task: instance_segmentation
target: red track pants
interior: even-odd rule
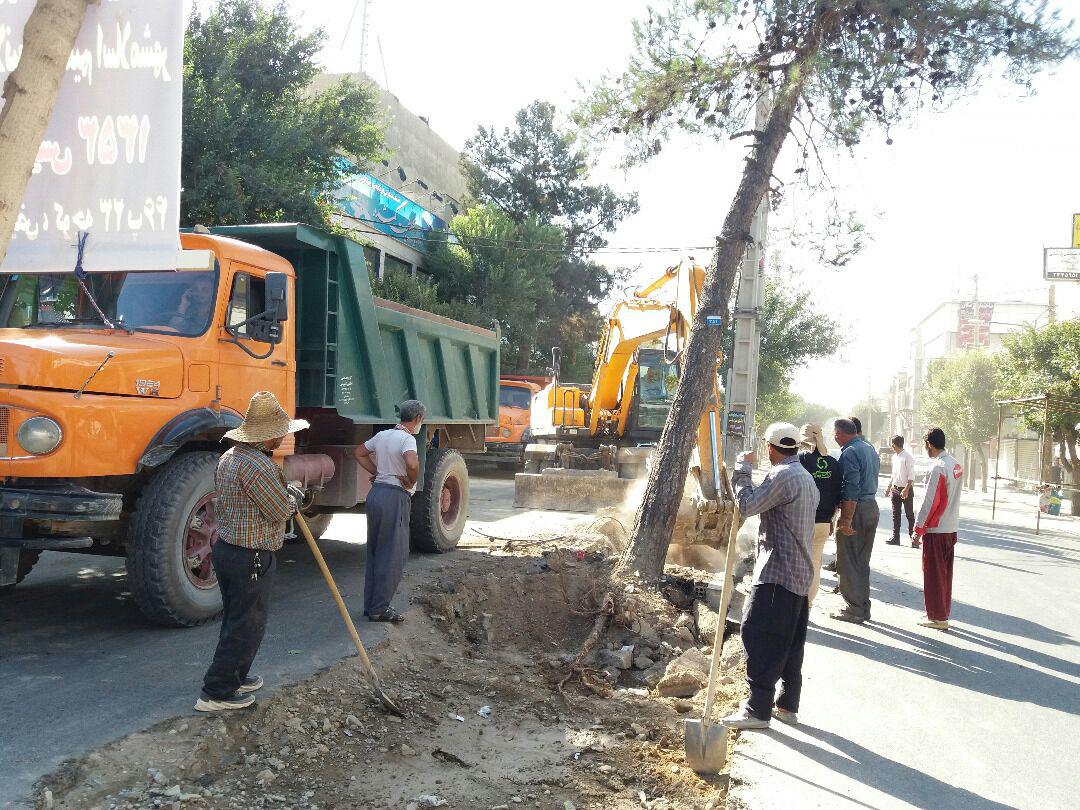
[[[948,620],[950,614],[954,555],[957,533],[944,533],[926,534],[923,539],[922,550],[922,562],[924,578],[924,598],[927,617],[938,622]]]

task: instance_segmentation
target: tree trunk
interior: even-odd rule
[[[988,491],[989,463],[989,457],[986,445],[984,444],[978,447],[979,456],[981,468],[981,477],[982,491],[985,495]]]
[[[630,541],[616,569],[618,575],[636,574],[648,581],[657,580],[662,573],[688,471],[688,463],[697,435],[700,418],[713,389],[713,379],[724,330],[705,325],[706,315],[726,315],[734,278],[747,247],[753,215],[767,190],[777,156],[787,136],[801,93],[810,60],[818,48],[815,40],[798,65],[792,69],[775,99],[763,132],[758,134],[753,154],[747,159],[740,183],[725,219],[705,281],[701,303],[693,321],[684,354],[681,375],[673,403],[654,454],[646,491],[636,517]]]
[[[56,99],[69,57],[84,19],[87,5],[98,0],[38,0],[24,28],[21,58],[16,68],[7,78],[3,87],[4,104],[0,114],[0,259],[1,265],[17,220],[27,184]]]
[[[1078,457],[1077,444],[1080,439],[1080,433],[1068,427],[1065,431],[1067,447],[1068,447],[1072,487],[1080,487],[1080,457]],[[1080,490],[1074,489],[1070,493],[1071,508],[1073,517],[1080,517]]]

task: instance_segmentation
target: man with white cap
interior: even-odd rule
[[[216,472],[218,537],[212,548],[212,560],[222,597],[223,611],[218,643],[212,663],[204,676],[202,692],[195,706],[196,711],[213,712],[244,708],[254,704],[253,693],[263,686],[263,678],[250,675],[250,667],[260,648],[266,627],[271,583],[276,566],[275,552],[283,545],[286,523],[296,510],[281,470],[271,457],[287,435],[309,427],[308,421],[291,419],[271,392],[261,391],[252,395],[244,422],[223,436],[233,444],[221,457]]]
[[[808,594],[812,578],[811,545],[819,496],[815,481],[797,459],[800,436],[798,429],[789,423],[774,423],[764,433],[772,468],[756,488],[751,477],[754,452],[741,453],[731,480],[742,516],[761,515],[752,589],[742,621],[741,633],[747,659],[747,680],[751,695],[740,711],[725,718],[724,725],[739,729],[768,728],[771,716],[788,723],[796,723],[801,691],[801,673],[808,618]],[[775,692],[778,680],[783,684],[778,699]]]
[[[819,493],[819,501],[816,512],[812,550],[813,577],[808,595],[808,601],[811,607],[819,588],[820,572],[824,547],[833,529],[832,522],[840,502],[841,490],[841,473],[838,462],[828,452],[820,425],[810,423],[802,426],[800,443],[803,449],[799,452],[800,463],[814,479]]]

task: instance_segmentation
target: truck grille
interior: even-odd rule
[[[6,457],[8,454],[8,450],[10,423],[10,410],[8,407],[0,406],[0,457]]]

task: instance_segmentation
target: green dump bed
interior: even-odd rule
[[[395,405],[412,397],[426,403],[428,424],[490,423],[498,419],[498,339],[495,332],[373,297],[362,246],[349,239],[303,224],[217,226],[210,231],[257,245],[287,259],[297,271],[297,406],[331,408],[357,423],[384,423],[396,421]]]

